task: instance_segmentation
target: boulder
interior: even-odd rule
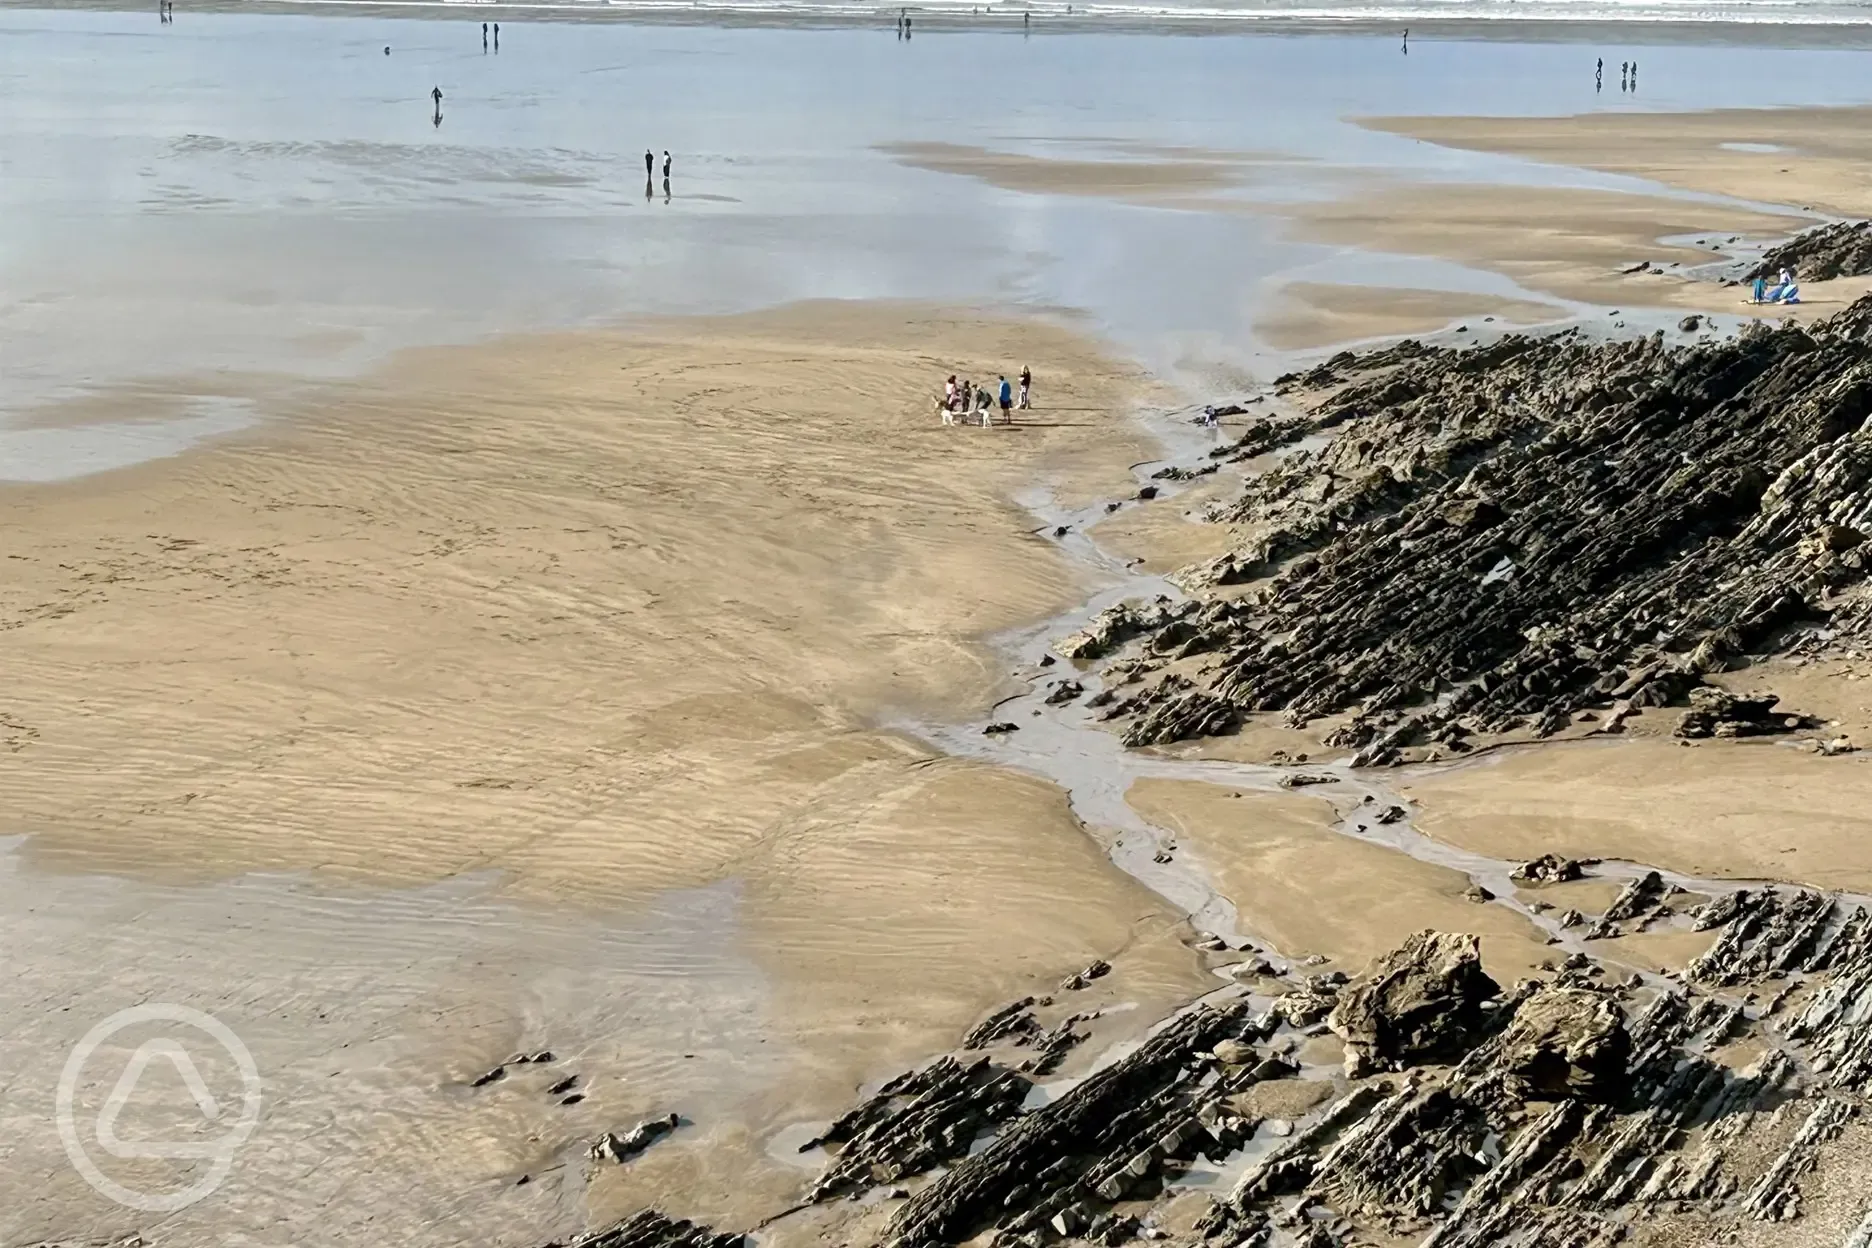
[[[1499,1068],[1506,1072],[1516,1093],[1526,1099],[1549,1100],[1567,1097],[1598,1102],[1614,1101],[1624,1088],[1631,1046],[1622,1009],[1609,995],[1583,988],[1547,986],[1537,989],[1516,1008],[1512,1021],[1499,1037]]]
[[[1511,878],[1518,882],[1536,884],[1555,884],[1581,879],[1584,874],[1584,867],[1591,864],[1589,860],[1577,860],[1550,853],[1523,863],[1511,872]]]
[[[1485,1036],[1489,1020],[1483,1004],[1499,995],[1500,987],[1482,970],[1479,936],[1424,930],[1410,937],[1401,948],[1378,959],[1366,974],[1341,992],[1327,1022],[1331,1030],[1345,1041],[1345,1069],[1350,1077],[1458,1058]]]

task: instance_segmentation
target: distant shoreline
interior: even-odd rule
[[[934,7],[909,5],[917,33],[1147,34],[1173,36],[1245,35],[1291,36],[1327,34],[1394,37],[1406,26],[1419,41],[1613,43],[1625,46],[1751,46],[1785,48],[1872,49],[1872,9],[1863,21],[1761,22],[1724,19],[1689,21],[1556,17],[1440,18],[1413,13],[1336,17],[1258,12],[1223,17],[1207,11],[1182,15],[1173,10],[1065,13],[1065,5],[1052,1],[1025,7],[1004,0],[979,14],[957,4]],[[892,29],[895,8],[827,5],[808,7],[713,2],[684,4],[668,0],[642,0],[616,5],[572,0],[185,0],[183,13],[317,14],[474,21],[493,20],[793,29]],[[137,12],[152,8],[141,0],[70,0],[53,3],[0,0],[0,10]],[[1031,27],[1022,27],[1022,13],[1032,14]]]

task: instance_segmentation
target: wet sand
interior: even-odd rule
[[[223,1201],[175,1220],[176,1242],[213,1242],[286,1224],[300,1243],[350,1242],[359,1233],[443,1245],[471,1222],[498,1244],[532,1244],[653,1202],[737,1230],[790,1200],[805,1172],[772,1155],[775,1131],[844,1109],[856,1089],[946,1048],[984,1012],[1102,956],[1119,971],[1085,999],[1146,1022],[1208,987],[1177,909],[1113,867],[1053,785],[875,728],[884,717],[974,720],[1007,688],[1005,661],[984,639],[1079,604],[1091,588],[1009,500],[1041,479],[1070,505],[1134,492],[1127,466],[1161,453],[1125,416],[1152,384],[1104,345],[1047,324],[907,304],[825,304],[410,352],[364,379],[298,392],[276,424],[200,451],[87,481],[5,492],[0,796],[28,839],[7,859],[22,1011],[76,994],[101,1014],[127,991],[194,1001],[250,1031],[287,1096]],[[1364,169],[1322,172],[1341,198],[1239,199],[1283,156],[1116,141],[1054,159],[947,141],[885,146],[899,164],[1033,197],[1104,199],[1217,218],[1263,218],[1342,255],[1430,256],[1510,278],[1528,294],[1290,282],[1287,308],[1253,323],[1274,344],[1301,350],[1487,316],[1544,320],[1560,301],[1701,308],[1714,288],[1614,273],[1640,258],[1694,264],[1709,252],[1657,240],[1680,233],[1783,234],[1801,222],[1764,211],[1583,187],[1418,183]],[[1855,759],[1816,759],[1779,746],[1637,740],[1530,750],[1407,781],[1431,836],[1501,858],[1562,851],[1620,856],[1707,875],[1769,876],[1866,889]],[[1250,930],[1292,955],[1319,952],[1350,972],[1424,925],[1482,931],[1489,970],[1506,984],[1548,955],[1536,929],[1510,909],[1465,901],[1463,874],[1340,834],[1321,800],[1151,779],[1129,799],[1207,869]],[[124,1234],[144,1224],[93,1203],[51,1145],[13,1152],[0,1239],[37,1240]],[[1226,476],[1098,524],[1105,547],[1158,573],[1221,549],[1229,534],[1184,515],[1233,488]],[[985,381],[1024,362],[1037,370],[1039,409],[1014,430],[943,429],[929,403],[949,370]],[[41,1122],[59,1058],[88,1020],[40,1011],[0,1052],[28,1074],[0,1106],[7,1122]],[[593,1133],[673,1108],[695,1124],[632,1166],[588,1175],[574,1162]],[[552,1045],[597,1089],[581,1107],[558,1107],[531,1070],[470,1098],[461,1085],[517,1050]],[[788,1223],[776,1243],[851,1237],[840,1209]],[[1219,750],[1296,750],[1310,735],[1261,725]],[[1687,949],[1633,937],[1632,960],[1681,958]],[[122,415],[109,403],[64,411],[68,423]]]
[[[798,1175],[765,1157],[764,1130],[841,1109],[857,1088],[951,1044],[983,1012],[1102,956],[1120,965],[1125,998],[1156,1012],[1203,985],[1176,913],[1109,865],[1048,784],[932,752],[870,725],[882,713],[959,714],[990,701],[1003,676],[979,637],[1069,606],[1086,588],[1006,499],[1038,476],[1071,497],[1108,489],[1145,450],[1125,414],[1143,382],[1082,338],[1041,324],[890,306],[814,305],[758,315],[417,352],[251,436],[121,473],[5,493],[6,750],[0,798],[30,838],[16,851],[24,887],[62,897],[62,880],[100,874],[161,883],[206,903],[153,925],[188,961],[139,964],[91,937],[66,950],[30,915],[16,915],[10,942],[37,946],[28,994],[87,960],[97,971],[77,1010],[13,1036],[8,1049],[52,1062],[94,1018],[146,993],[185,992],[243,1031],[285,994],[322,1001],[346,991],[322,966],[323,927],[290,905],[262,909],[241,925],[236,958],[213,899],[243,877],[293,880],[352,902],[365,969],[404,948],[370,901],[451,881],[510,913],[476,958],[409,965],[369,1035],[391,1066],[318,1102],[354,1141],[332,1166],[329,1198],[269,1196],[295,1164],[283,1105],[222,1199],[179,1216],[190,1235],[258,1227],[290,1212],[299,1242],[343,1242],[343,1226],[320,1221],[348,1177],[347,1212],[411,1242],[455,1242],[453,1218],[473,1214],[518,1243],[586,1221],[584,1186],[572,1180],[551,1215],[499,1192],[581,1135],[675,1107],[704,1125],[640,1165],[601,1174],[589,1193],[592,1217],[680,1190],[683,1211],[734,1225],[767,1211]],[[476,1148],[419,1143],[455,1130],[446,1090],[529,1043],[575,1046],[588,1077],[628,1089],[563,1122],[542,1094],[476,1120]],[[1014,429],[943,428],[929,397],[951,367],[977,375],[1033,365],[1041,407]],[[12,1173],[60,1172],[71,1183],[8,1199],[7,1240],[61,1235],[88,1195],[47,1145]],[[546,967],[623,967],[661,964],[654,993],[569,970],[559,993]],[[369,1193],[373,1167],[454,1210]],[[309,1081],[302,1037],[285,1037],[276,1064]],[[50,1081],[22,1081],[12,1113],[32,1115]],[[428,1004],[435,1021],[413,1031],[380,1020]],[[656,952],[674,924],[693,933],[675,955]],[[722,1084],[743,1045],[764,1059]],[[119,1232],[142,1224],[104,1209],[99,1225]]]
[[[1363,120],[1367,127],[1450,147],[1522,157],[1560,165],[1635,176],[1678,188],[1844,216],[1872,215],[1872,187],[1863,170],[1872,152],[1872,107],[1721,109],[1691,113],[1609,112],[1567,117],[1390,117]]]
[[[1131,805],[1209,867],[1250,931],[1291,958],[1320,955],[1348,974],[1358,974],[1370,962],[1425,927],[1474,932],[1482,936],[1484,964],[1503,985],[1527,975],[1550,954],[1539,932],[1514,912],[1464,899],[1470,880],[1461,873],[1338,833],[1330,804],[1317,798],[1237,791],[1225,786],[1189,781],[1142,780],[1127,795]]]
[[[1102,159],[1031,155],[953,143],[919,142],[887,145],[881,150],[908,167],[972,178],[999,188],[1023,193],[1085,196],[1147,202],[1178,194],[1221,190],[1243,183],[1253,163],[1269,159],[1248,153],[1231,153],[1121,150]]]
[[[1521,327],[1565,319],[1570,314],[1563,306],[1466,292],[1298,282],[1282,287],[1280,302],[1257,323],[1257,333],[1274,347],[1291,350],[1314,349],[1370,339],[1432,333],[1455,327],[1465,321],[1477,321],[1476,329],[1491,321]]]

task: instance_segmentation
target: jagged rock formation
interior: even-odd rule
[[[672,1113],[643,1121],[623,1133],[606,1132],[589,1147],[588,1154],[593,1161],[624,1162],[642,1152],[658,1140],[677,1129],[681,1121],[679,1115]]]
[[[1244,713],[1284,711],[1292,723],[1351,713],[1327,741],[1366,765],[1395,761],[1413,747],[1463,751],[1476,733],[1556,733],[1589,712],[1610,732],[1634,709],[1684,703],[1704,677],[1813,634],[1821,624],[1858,626],[1872,517],[1872,297],[1813,327],[1755,331],[1727,341],[1670,347],[1660,337],[1598,344],[1573,331],[1458,350],[1409,343],[1360,356],[1342,355],[1285,384],[1306,414],[1256,427],[1231,455],[1331,433],[1323,447],[1299,448],[1248,482],[1242,498],[1217,514],[1243,534],[1240,549],[1183,579],[1185,584],[1253,580],[1246,592],[1208,603],[1157,604],[1127,617],[1144,648],[1111,718],[1129,717],[1123,739],[1136,746],[1224,730]],[[1702,708],[1709,731],[1784,731],[1788,717],[1742,700]],[[1166,662],[1202,655],[1206,662],[1161,673]]]
[[[875,1095],[833,1123],[822,1135],[801,1147],[801,1153],[822,1146],[839,1146],[837,1156],[807,1196],[809,1204],[863,1191],[876,1184],[926,1172],[964,1154],[984,1130],[1015,1115],[1031,1087],[1027,1080],[981,1056],[967,1065],[946,1056],[927,1067],[892,1080]]]
[[[1794,272],[1802,281],[1820,281],[1872,273],[1872,221],[1834,223],[1806,231],[1765,252],[1760,262],[1743,278],[1750,282],[1757,278],[1773,281],[1783,269]]]
[[[1129,1056],[1086,1079],[1063,1096],[1012,1123],[991,1145],[967,1158],[907,1201],[891,1222],[888,1240],[905,1248],[958,1243],[997,1223],[1019,1232],[1046,1226],[1057,1216],[1076,1230],[1091,1223],[1083,1208],[1087,1194],[1112,1202],[1151,1178],[1164,1158],[1175,1155],[1209,1126],[1197,1115],[1206,1112],[1214,1129],[1240,1142],[1240,1124],[1220,1111],[1223,1080],[1209,1078],[1216,1064],[1212,1052],[1218,1041],[1253,1033],[1246,1001],[1221,1010],[1198,1005],[1172,1021]],[[1245,1070],[1228,1081],[1231,1092],[1254,1081],[1254,1070]]]
[[[1649,1212],[1663,1207],[1723,1219],[1781,1220],[1799,1215],[1802,1184],[1872,1087],[1872,916],[1811,890],[1754,889],[1728,893],[1669,921],[1718,933],[1709,952],[1676,977],[1609,975],[1592,957],[1576,952],[1552,975],[1499,996],[1478,962],[1474,937],[1425,931],[1348,983],[1343,975],[1299,977],[1266,1014],[1246,990],[1187,1007],[1138,1046],[1039,1108],[1020,1108],[1029,1080],[977,1056],[968,1064],[948,1058],[898,1081],[835,1124],[825,1142],[841,1149],[815,1190],[815,1199],[894,1184],[912,1175],[897,1159],[921,1157],[938,1113],[908,1111],[978,1103],[980,1089],[1001,1086],[1006,1112],[993,1139],[964,1157],[948,1134],[949,1168],[902,1191],[881,1241],[899,1248],[938,1248],[994,1231],[989,1243],[1030,1248],[1053,1243],[1115,1244],[1167,1234],[1154,1223],[1180,1174],[1199,1157],[1220,1161],[1255,1137],[1263,1151],[1179,1244],[1344,1244],[1411,1241],[1433,1248],[1582,1248],[1621,1242]],[[1284,1056],[1301,1038],[1322,1034],[1330,1010],[1334,1031],[1372,1037],[1390,1073],[1342,1082],[1300,1121],[1261,1120],[1247,1107],[1258,1084],[1315,1078]],[[1640,876],[1599,919],[1633,922],[1675,894],[1657,876]],[[1025,1035],[1032,1002],[1017,1001],[976,1027],[970,1040],[998,1044]],[[1734,1071],[1711,1057],[1715,1049],[1746,1038],[1762,1050],[1751,1066]]]
[[[542,1248],[742,1248],[747,1238],[742,1234],[718,1233],[706,1227],[686,1220],[668,1217],[653,1209],[645,1209],[607,1229],[578,1237],[565,1244],[555,1241]]]
[[[1503,1031],[1499,1048],[1499,1061],[1509,1088],[1526,1100],[1547,1101],[1565,1098],[1610,1102],[1623,1091],[1630,1046],[1623,1013],[1618,1003],[1602,992],[1579,988],[1543,987],[1516,1005],[1511,1023]]]

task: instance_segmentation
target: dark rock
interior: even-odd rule
[[[1511,878],[1519,882],[1538,884],[1553,884],[1567,882],[1583,878],[1585,867],[1597,861],[1591,859],[1577,860],[1563,857],[1556,854],[1548,854],[1536,859],[1523,863],[1511,872]]]
[[[1577,332],[1512,336],[1471,348],[1411,346],[1342,357],[1285,384],[1306,406],[1269,435],[1279,445],[1320,438],[1248,479],[1241,497],[1213,514],[1250,537],[1220,568],[1254,569],[1266,578],[1202,630],[1217,661],[1192,675],[1193,688],[1139,691],[1128,708],[1127,741],[1140,746],[1254,713],[1284,711],[1296,723],[1346,715],[1332,742],[1369,766],[1459,750],[1466,733],[1552,735],[1581,711],[1683,704],[1705,674],[1788,648],[1824,623],[1837,635],[1872,633],[1872,595],[1851,593],[1872,563],[1846,534],[1815,536],[1844,517],[1872,511],[1872,451],[1858,432],[1872,410],[1872,296],[1817,324],[1749,332],[1733,339],[1668,346],[1660,336],[1598,343]],[[1202,709],[1142,725],[1171,700]]]
[[[1048,695],[1045,700],[1048,705],[1061,705],[1072,701],[1080,697],[1084,692],[1083,685],[1077,681],[1067,680],[1058,683]]]
[[[856,1194],[931,1170],[965,1155],[982,1133],[1016,1116],[1033,1085],[1026,1079],[983,1056],[965,1064],[947,1056],[924,1068],[901,1075],[830,1126],[824,1134],[801,1148],[836,1147],[837,1155],[807,1195],[808,1204]]]
[[[1778,697],[1771,693],[1738,696],[1720,688],[1701,686],[1690,691],[1691,709],[1685,712],[1675,730],[1675,735],[1686,738],[1738,737],[1790,732],[1808,723],[1805,716],[1790,716],[1774,713]]]
[[[990,722],[982,731],[984,735],[1000,735],[1020,731],[1020,726],[1016,723],[1009,721]]]
[[[681,1121],[677,1114],[671,1113],[664,1116],[645,1120],[621,1134],[607,1132],[591,1145],[588,1151],[593,1160],[619,1162],[629,1160],[678,1127]]]
[[[645,1209],[607,1229],[580,1236],[565,1244],[549,1243],[542,1248],[743,1248],[746,1236],[736,1233],[717,1233],[706,1227],[686,1220],[667,1217],[653,1209]]]
[[[1136,496],[1139,500],[1149,501],[1156,498],[1159,491],[1157,486],[1151,485],[1147,485],[1142,487],[1137,491]]]
[[[1803,232],[1787,242],[1764,253],[1760,262],[1743,279],[1751,282],[1758,277],[1772,281],[1785,269],[1796,272],[1803,281],[1823,281],[1872,273],[1872,221],[1834,223]]]
[[[1702,317],[1692,314],[1681,319],[1678,326],[1681,332],[1688,333],[1697,332],[1702,326]]]
[[[1597,1101],[1612,1101],[1624,1093],[1630,1045],[1622,1011],[1612,997],[1585,988],[1543,987],[1516,1006],[1512,1020],[1498,1039],[1500,1068],[1514,1080],[1516,1094],[1532,1100],[1550,1100],[1564,1095]]]
[[[1061,989],[1069,991],[1076,991],[1084,988],[1089,983],[1105,976],[1111,969],[1109,963],[1098,958],[1082,970],[1066,978],[1060,985]]]
[[[969,1031],[963,1038],[960,1046],[965,1050],[981,1049],[998,1041],[1012,1037],[1030,1037],[1040,1032],[1041,1028],[1030,1009],[1034,1004],[1033,997],[1025,997],[999,1009]]]
[[[1482,1003],[1499,995],[1499,986],[1482,971],[1479,939],[1472,935],[1424,930],[1411,937],[1401,948],[1378,960],[1365,975],[1340,993],[1327,1025],[1345,1041],[1345,1067],[1351,1077],[1459,1056],[1483,1037],[1485,1018]]]

